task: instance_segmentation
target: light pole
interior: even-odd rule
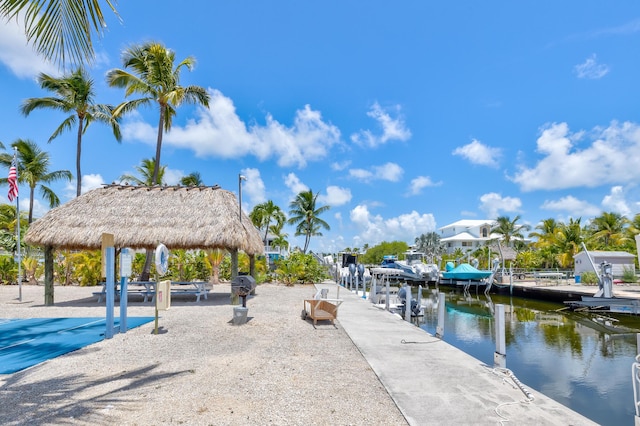
[[[241,174],[239,174],[238,180],[239,192],[238,190],[239,200],[239,218],[240,222],[242,219],[242,215],[241,217],[242,211],[242,181],[247,179],[246,178],[246,177]]]

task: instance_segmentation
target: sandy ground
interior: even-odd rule
[[[160,313],[160,334],[155,335],[153,322],[14,374],[0,375],[0,425],[113,425],[147,425],[170,424],[197,425],[407,425],[405,420],[369,365],[337,322],[337,329],[326,322],[314,329],[310,321],[301,320],[302,300],[314,296],[314,286],[259,285],[255,296],[248,299],[249,319],[245,325],[232,325],[233,307],[229,302],[229,284],[215,285],[208,299],[195,303],[195,296],[173,299],[171,309]],[[91,295],[97,288],[55,287],[55,307],[43,306],[44,290],[43,286],[22,286],[23,300],[18,302],[18,286],[0,286],[0,318],[69,317],[99,317],[105,315],[105,305]],[[129,316],[154,316],[153,304],[129,301]]]

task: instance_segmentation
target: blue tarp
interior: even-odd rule
[[[480,280],[487,277],[491,276],[491,271],[487,271],[479,270],[467,263],[463,263],[456,267],[450,271],[442,273],[443,277],[447,279],[472,280]]]
[[[106,324],[105,318],[84,318],[44,318],[22,319],[0,319],[0,374],[10,374],[83,347],[104,339]],[[127,317],[128,330],[154,320],[154,317]],[[117,330],[119,321],[115,320]]]

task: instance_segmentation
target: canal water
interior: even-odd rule
[[[493,310],[496,303],[505,305],[506,319],[506,366],[526,385],[602,425],[633,425],[635,415],[631,369],[637,352],[636,333],[640,331],[640,318],[625,316],[598,318],[584,314],[558,311],[565,305],[501,295],[486,296],[480,291],[478,295],[473,288],[467,295],[461,290],[442,288],[438,289],[446,294],[446,310],[443,340],[471,355],[490,366],[494,365],[495,337]],[[437,289],[423,290],[423,304],[427,304],[421,328],[435,335],[437,323]]]

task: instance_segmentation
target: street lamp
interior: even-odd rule
[[[242,211],[242,181],[247,179],[246,178],[246,177],[241,174],[239,174],[238,180],[239,192],[238,190],[239,202],[239,220],[242,221],[242,215],[241,217]]]

